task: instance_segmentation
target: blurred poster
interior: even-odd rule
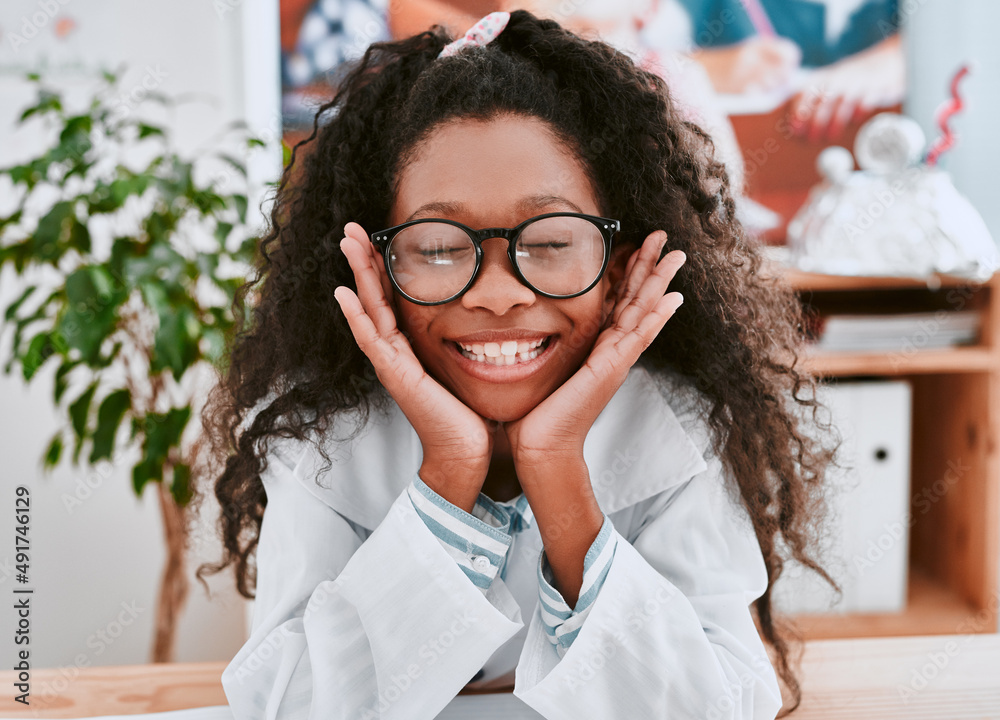
[[[833,143],[851,148],[859,125],[878,111],[900,110],[905,88],[903,51],[899,35],[899,12],[896,0],[562,0],[530,0],[521,4],[475,0],[281,0],[283,118],[286,141],[290,144],[310,134],[316,107],[330,97],[344,62],[360,57],[371,42],[406,37],[440,23],[458,36],[489,11],[523,8],[556,20],[581,35],[603,39],[629,55],[644,68],[663,76],[684,116],[702,125],[713,136],[719,156],[727,164],[740,218],[752,233],[771,243],[782,244],[786,225],[819,178],[814,162],[820,151]]]

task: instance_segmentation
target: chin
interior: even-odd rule
[[[471,409],[484,418],[505,423],[519,420],[536,407],[545,398],[540,398],[536,400],[502,397],[502,391],[497,393],[498,397],[490,398],[462,399]]]

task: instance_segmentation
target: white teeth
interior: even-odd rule
[[[538,347],[544,343],[545,338],[529,342],[512,340],[500,343],[468,344],[459,343],[460,347],[467,352],[474,355],[485,355],[489,357],[495,357],[522,354]]]
[[[502,344],[496,343],[486,343],[482,346],[460,344],[463,356],[477,362],[502,366],[512,365],[533,360],[543,351],[542,345],[545,339],[531,343],[519,343],[515,341],[508,341]],[[514,343],[514,352],[508,354],[499,351],[509,349],[508,343]],[[474,352],[478,348],[483,348],[483,352]]]

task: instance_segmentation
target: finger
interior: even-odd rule
[[[337,301],[360,348],[377,368],[381,365],[387,352],[395,352],[380,334],[371,319],[366,313],[361,301],[355,293],[345,286],[338,286],[334,291],[334,296]]]
[[[808,132],[808,138],[810,142],[817,142],[821,140],[829,124],[832,117],[839,97],[833,94],[825,94],[816,107],[811,119]]]
[[[846,127],[855,115],[858,105],[858,98],[843,96],[840,100],[832,115],[831,120],[826,135],[828,140],[835,140],[842,135]]]
[[[581,392],[596,393],[614,377],[619,378],[618,387],[630,369],[637,361],[641,354],[653,341],[684,300],[680,292],[673,292],[660,298],[651,311],[645,314],[637,327],[627,331],[619,327],[609,329],[600,337],[594,349],[581,369],[587,372],[573,376],[570,380],[578,384],[583,383],[585,388]]]
[[[630,274],[639,255],[641,248],[637,248],[636,250],[631,253],[626,265],[625,272],[625,278]],[[624,289],[624,283],[623,286]]]
[[[659,263],[627,307],[623,308],[618,320],[618,327],[627,332],[636,327],[645,315],[649,314],[666,292],[669,285],[686,259],[683,252],[677,250],[666,257]]]
[[[626,276],[623,291],[612,315],[612,321],[617,323],[619,317],[624,307],[628,305],[655,266],[661,252],[666,242],[666,233],[662,231],[657,231],[647,236],[641,247],[631,269]]]
[[[805,138],[819,108],[828,98],[829,91],[824,80],[821,76],[816,76],[810,84],[795,96],[791,110],[792,118],[791,123],[793,132],[799,136]]]
[[[640,336],[651,342],[659,333],[667,321],[673,316],[684,300],[683,295],[679,292],[672,292],[660,297],[651,310],[644,315],[635,331]]]
[[[364,307],[356,294],[345,286],[338,286],[333,293],[339,303],[351,330],[359,346],[372,363],[380,381],[395,398],[402,392],[415,388],[426,374],[405,338],[395,329],[389,337],[382,336],[369,316],[365,312]]]
[[[356,239],[365,250],[367,256],[371,257],[371,265],[379,280],[384,296],[388,303],[394,296],[394,291],[386,270],[384,260],[379,249],[371,240],[369,235],[360,224],[352,221],[345,224],[345,236]]]
[[[387,302],[391,304],[394,297],[394,289],[389,278],[385,260],[381,252],[377,246],[369,241],[367,245],[372,258],[372,267],[381,284],[383,295]]]
[[[801,64],[802,56],[802,52],[800,46],[796,43],[783,37],[778,36],[775,46],[783,57],[785,63],[793,68],[797,67]]]
[[[625,294],[627,289],[627,281],[633,269],[640,252],[641,248],[638,248],[630,254],[621,280],[619,281],[617,290],[615,294],[615,307],[621,301]]]
[[[804,92],[799,92],[793,99],[790,105],[788,116],[790,129],[795,136],[799,136],[803,135],[808,120],[811,115],[810,105],[811,101],[808,94]]]
[[[355,238],[361,242],[368,243],[370,242],[370,238],[361,225],[352,221],[345,224],[345,235]]]
[[[388,305],[382,285],[371,263],[371,258],[360,245],[356,237],[347,236],[341,243],[341,249],[347,257],[355,276],[358,289],[357,295],[367,315],[371,318],[380,334],[386,338],[396,327],[396,320],[392,308]]]
[[[643,315],[637,327],[623,334],[614,344],[614,350],[620,364],[630,367],[636,362],[644,350],[653,342],[668,320],[672,317],[683,302],[683,296],[678,292],[673,292],[661,297],[651,310]]]
[[[652,311],[663,296],[667,288],[686,259],[684,252],[679,250],[670,253],[659,262],[631,302],[620,313],[617,323],[618,327],[626,331],[638,326],[645,315]]]
[[[345,224],[345,236],[353,239],[357,241],[359,247],[363,248],[365,255],[369,260],[370,265],[379,277],[383,290],[383,294],[387,297],[391,297],[391,286],[385,282],[381,282],[382,278],[381,271],[383,264],[380,252],[376,245],[371,241],[370,237],[358,223],[352,221]]]

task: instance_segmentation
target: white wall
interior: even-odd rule
[[[997,171],[1000,167],[1000,131],[997,120],[1000,115],[1000,21],[1000,4],[994,0],[900,0],[907,60],[908,90],[905,112],[919,122],[930,143],[940,135],[934,121],[937,107],[949,97],[949,84],[952,76],[963,62],[973,61],[971,74],[962,81],[959,90],[966,103],[965,109],[954,118],[952,125],[958,136],[958,143],[939,160],[939,165],[950,172],[959,191],[965,194],[984,218],[996,242],[1000,243],[1000,205],[997,201]]]
[[[150,485],[140,500],[131,489],[130,469],[138,451],[93,470],[75,468],[65,461],[50,475],[43,474],[39,459],[60,422],[50,400],[55,363],[51,360],[27,387],[19,375],[0,375],[0,537],[6,538],[0,551],[0,627],[5,641],[0,644],[0,667],[12,667],[17,647],[9,640],[13,629],[12,590],[14,487],[21,484],[31,487],[31,660],[33,668],[65,666],[68,679],[74,666],[144,663],[150,659],[159,575],[165,555],[158,506]],[[280,138],[277,0],[178,0],[174,2],[111,0],[5,0],[0,9],[0,165],[8,166],[37,152],[45,134],[14,129],[14,119],[33,97],[32,87],[21,79],[26,72],[45,62],[55,83],[72,98],[82,96],[85,68],[129,66],[121,84],[126,104],[141,95],[143,83],[167,94],[195,93],[202,99],[166,114],[149,111],[149,117],[172,127],[181,153],[188,155],[210,143],[223,124],[236,118],[247,120],[257,134],[272,141],[270,154],[260,156],[250,165],[259,185],[250,207],[261,201],[260,181],[273,179],[280,170]],[[178,631],[177,661],[229,660],[243,643],[246,634],[245,603],[236,593],[230,572],[210,578],[211,600],[194,581]],[[217,506],[207,503],[189,558],[188,574],[202,561],[220,556],[214,528]],[[8,268],[0,277],[0,307],[4,307],[19,293],[20,283]],[[0,357],[8,357],[13,328],[7,326],[0,337]],[[10,211],[10,188],[0,188],[0,212]],[[55,28],[65,29],[70,22],[75,28],[60,40]],[[47,688],[32,687],[37,697]]]

